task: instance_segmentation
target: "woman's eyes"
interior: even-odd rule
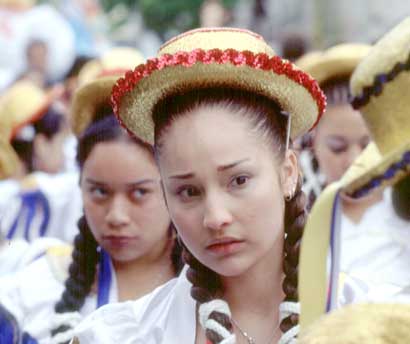
[[[149,190],[144,188],[140,188],[133,190],[131,193],[133,199],[138,201],[139,200],[140,200],[149,193]]]
[[[176,193],[178,197],[180,197],[183,201],[187,201],[195,199],[201,196],[201,190],[197,187],[190,185],[186,185],[188,186],[183,186],[178,189],[177,189]],[[243,188],[248,182],[250,178],[249,176],[245,175],[240,175],[238,176],[232,177],[227,185],[228,189],[232,189]]]
[[[235,176],[231,181],[230,184],[231,187],[243,187],[248,182],[250,177],[245,175]]]
[[[332,152],[337,154],[342,153],[347,151],[349,146],[348,142],[342,139],[329,138],[326,142],[328,147]]]
[[[180,188],[176,192],[179,197],[180,197],[184,200],[189,200],[193,198],[197,197],[201,194],[200,193],[199,189],[193,186],[184,186]]]
[[[99,200],[104,199],[109,195],[108,189],[107,191],[106,189],[99,187],[93,187],[88,191],[91,193],[92,197]]]

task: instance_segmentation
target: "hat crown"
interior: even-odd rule
[[[410,18],[407,18],[384,36],[372,49],[370,53],[358,66],[351,78],[351,92],[356,98],[367,97],[367,101],[357,107],[362,113],[374,141],[383,155],[397,149],[410,140],[410,117],[407,112],[409,105],[409,94],[405,94],[410,88],[410,76],[408,63],[410,54]]]
[[[15,130],[28,122],[48,103],[49,99],[45,91],[44,91],[33,83],[29,81],[19,81],[3,94],[0,100],[0,125],[2,134],[7,134],[9,138],[10,138]]]
[[[250,51],[256,54],[260,53],[264,53],[270,56],[274,56],[275,54],[273,50],[265,41],[261,36],[248,30],[231,28],[202,28],[200,29],[192,30],[177,36],[164,44],[160,49],[158,53],[159,56],[166,54],[174,54],[183,51],[187,52],[195,50],[199,48],[203,50],[207,50],[218,49],[222,50],[233,49],[237,51]]]
[[[295,62],[296,65],[309,74],[322,86],[325,82],[334,78],[343,77],[349,77],[363,58],[369,53],[371,46],[366,44],[358,43],[344,43],[342,44],[336,45],[324,51],[315,51],[307,53]]]

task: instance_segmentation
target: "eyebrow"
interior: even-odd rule
[[[242,163],[250,160],[249,158],[245,158],[235,162],[228,164],[220,166],[217,169],[218,172],[224,171],[229,169],[233,168]]]
[[[250,160],[249,158],[245,158],[238,161],[233,162],[225,165],[218,166],[217,169],[218,172],[226,171],[227,170],[233,168],[238,165],[242,163]],[[195,174],[191,172],[189,173],[175,175],[168,177],[171,179],[189,179],[194,177],[196,175]]]
[[[148,179],[144,179],[134,182],[125,184],[129,188],[137,187],[143,184],[151,183],[155,183],[155,181],[156,180],[147,178]],[[108,184],[98,181],[94,180],[90,178],[86,178],[86,181],[87,183],[99,186],[104,186]]]

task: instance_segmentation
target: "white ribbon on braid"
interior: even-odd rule
[[[279,308],[280,316],[280,322],[284,319],[293,314],[297,314],[300,315],[301,310],[300,303],[298,302],[291,302],[287,301],[281,303]],[[288,330],[287,332],[283,333],[278,343],[279,344],[293,344],[297,343],[296,338],[299,333],[300,329],[300,325],[296,325]]]
[[[63,313],[55,313],[52,320],[52,328],[55,329],[61,326],[67,326],[70,328],[66,331],[59,333],[52,337],[50,344],[58,344],[65,343],[71,341],[74,335],[74,329],[83,319],[82,315],[78,312],[67,312]]]
[[[228,303],[225,301],[220,299],[217,299],[201,304],[199,308],[199,320],[202,327],[205,331],[208,329],[213,331],[217,333],[223,339],[218,344],[235,344],[236,342],[235,334],[231,333],[224,327],[216,321],[209,318],[212,312],[218,312],[227,315],[230,319],[231,315]]]

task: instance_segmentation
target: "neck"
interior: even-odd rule
[[[161,254],[156,257],[146,257],[127,262],[123,262],[113,261],[113,264],[118,287],[118,298],[120,302],[132,299],[135,299],[148,293],[157,287],[163,284],[175,276],[174,268],[173,267],[170,256],[173,241],[170,239],[168,243]]]
[[[363,216],[368,208],[375,204],[379,202],[383,199],[383,192],[380,190],[376,190],[369,195],[365,197],[361,198],[357,200],[350,197],[342,194],[342,199],[343,213],[353,222],[357,224],[361,222]]]

